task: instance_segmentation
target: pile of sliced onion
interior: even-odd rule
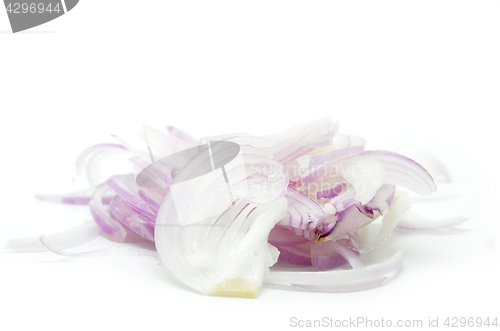
[[[77,160],[77,173],[87,177],[89,188],[81,192],[59,195],[36,195],[42,200],[73,204],[88,204],[94,221],[55,235],[13,240],[8,243],[6,249],[30,251],[50,250],[61,255],[72,255],[62,250],[87,242],[101,233],[116,242],[122,242],[132,233],[155,243],[157,253],[123,244],[123,249],[85,253],[89,255],[111,254],[152,256],[158,258],[169,271],[182,282],[204,294],[229,296],[256,297],[264,283],[285,288],[297,288],[314,291],[345,291],[365,289],[379,285],[401,266],[404,254],[399,250],[384,262],[366,266],[361,256],[381,246],[396,227],[411,231],[435,230],[461,224],[466,218],[456,217],[444,220],[431,220],[412,212],[406,189],[421,195],[429,195],[436,191],[434,180],[422,166],[407,157],[388,151],[365,151],[364,139],[338,133],[339,125],[325,117],[290,129],[275,135],[259,137],[246,134],[229,134],[197,140],[181,130],[169,126],[164,132],[145,125],[142,135],[145,140],[144,148],[130,145],[117,136],[118,143],[96,145],[85,150]],[[191,179],[204,159],[202,148],[214,141],[232,142],[240,146],[238,162],[229,162],[223,170]],[[131,174],[115,175],[105,180],[100,177],[100,163],[107,157],[117,153],[130,153]],[[149,172],[156,186],[148,188],[138,184],[137,175],[151,164],[151,157],[160,165]],[[367,237],[364,230],[377,218],[383,218],[376,237]],[[199,152],[182,161],[164,157],[188,149]],[[272,271],[278,260],[297,267],[292,271]],[[190,185],[178,188],[183,179],[189,179]],[[229,193],[230,200],[219,199],[217,195]],[[337,270],[344,264],[348,269]]]

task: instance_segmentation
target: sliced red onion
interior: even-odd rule
[[[59,233],[45,236],[51,243],[54,248],[63,249],[74,247],[81,245],[97,237],[102,232],[93,220],[89,220],[78,226],[73,227]],[[32,252],[45,251],[46,247],[40,242],[40,237],[34,237],[30,238],[11,239],[4,248],[10,250],[24,252]]]
[[[436,220],[427,218],[420,215],[410,210],[403,214],[401,219],[397,226],[398,229],[413,231],[436,230],[440,229],[449,228],[461,224],[469,219],[465,217],[454,217],[447,219]]]
[[[112,240],[122,242],[127,234],[133,232],[146,239],[155,242],[161,262],[181,281],[204,294],[256,297],[268,268],[279,260],[323,270],[331,269],[348,262],[354,270],[319,272],[272,272],[265,277],[266,282],[315,291],[340,291],[364,289],[378,285],[402,264],[402,253],[398,252],[384,263],[366,267],[357,255],[376,249],[397,227],[409,230],[436,229],[460,224],[465,219],[457,218],[434,222],[411,212],[406,192],[395,191],[395,186],[401,186],[424,196],[437,190],[430,174],[417,163],[396,153],[381,151],[364,151],[365,141],[357,137],[338,134],[338,124],[325,118],[295,127],[276,135],[257,137],[246,134],[231,134],[197,140],[174,127],[167,127],[168,134],[146,125],[141,135],[154,154],[150,155],[145,149],[135,148],[117,137],[120,144],[106,144],[94,146],[84,151],[77,161],[78,173],[86,172],[91,189],[70,194],[38,197],[45,200],[72,203],[87,203],[91,197],[90,210],[99,228]],[[153,253],[135,250],[130,247],[104,252],[68,253],[61,250],[78,242],[68,236],[41,237],[39,241],[11,242],[8,247],[31,249],[46,247],[58,254],[69,256],[88,256],[117,254],[157,256]],[[99,166],[101,160],[112,153],[132,152],[133,174],[113,176],[95,188],[101,182]],[[366,227],[384,212],[380,231],[375,240],[368,240],[364,233]],[[232,154],[227,151],[236,145],[239,149],[238,157],[227,159],[223,166],[214,166],[214,160]],[[141,187],[140,175],[150,168],[148,181],[153,180],[160,188]],[[82,231],[82,238],[89,239],[97,230]],[[207,175],[201,169],[209,161],[213,164]],[[183,158],[164,157],[182,151]]]

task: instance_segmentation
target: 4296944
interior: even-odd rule
[[[64,10],[61,8],[59,2],[53,6],[50,2],[46,7],[43,3],[33,3],[9,3],[6,9],[8,13],[17,14],[23,14],[32,13],[30,14],[41,13],[39,14],[46,12],[50,13],[54,12],[59,13]]]
[[[496,317],[490,321],[489,317],[483,320],[480,316],[476,318],[472,317],[467,318],[465,317],[457,318],[459,317],[449,317],[445,319],[444,325],[448,327],[498,327],[498,323]]]

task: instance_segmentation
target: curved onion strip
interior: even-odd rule
[[[115,256],[130,257],[134,256],[145,257],[151,257],[155,259],[155,260],[159,260],[158,254],[156,251],[138,247],[130,245],[131,246],[125,246],[102,249],[90,251],[79,253],[72,253],[66,252],[59,248],[55,247],[51,241],[44,236],[40,236],[39,240],[44,247],[49,250],[56,254],[63,256],[72,257],[102,257]]]
[[[375,287],[381,284],[388,277],[375,277],[375,278],[364,280],[352,282],[346,284],[334,285],[309,285],[293,284],[292,286],[304,289],[305,290],[316,292],[343,292],[363,290]]]
[[[93,220],[88,220],[78,226],[70,228],[66,230],[56,234],[45,236],[51,242],[52,246],[59,249],[64,249],[79,246],[97,237],[101,232],[100,228],[95,223]],[[5,247],[5,249],[10,250],[28,252],[46,251],[46,247],[41,243],[39,237],[33,237],[31,238],[22,238],[10,240]]]
[[[427,151],[420,151],[411,157],[418,161],[432,176],[436,181],[448,183],[452,183],[452,176],[450,171],[438,157]]]
[[[428,172],[420,165],[416,162],[406,157],[396,153],[384,151],[367,151],[360,154],[374,157],[383,164],[385,168],[386,177],[385,183],[405,187],[421,195],[429,195],[436,191],[436,185]],[[415,185],[409,185],[410,183]]]
[[[403,262],[403,251],[397,251],[392,257],[384,262],[363,268],[348,270],[325,271],[319,272],[304,272],[272,271],[264,276],[264,282],[267,284],[292,284],[296,286],[335,286],[346,285],[351,283],[371,280],[383,277],[399,268]]]
[[[427,230],[434,230],[452,227],[461,224],[469,219],[465,217],[455,217],[447,219],[437,220],[427,218],[420,215],[410,210],[403,215],[400,222],[397,226],[398,229],[418,231]]]

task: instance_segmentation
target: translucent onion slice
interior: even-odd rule
[[[383,279],[396,270],[403,264],[403,251],[397,251],[391,258],[382,263],[377,264],[361,268],[349,270],[326,271],[316,272],[304,272],[272,271],[265,276],[264,282],[268,284],[289,285],[311,290],[332,291],[336,291],[344,289],[353,289],[351,288],[362,289],[372,287],[378,285]]]
[[[389,277],[375,277],[370,279],[358,281],[354,281],[347,283],[336,285],[311,285],[293,284],[294,287],[302,288],[302,289],[314,292],[349,292],[354,291],[363,290],[375,287],[379,285]]]
[[[385,166],[385,176],[384,183],[403,187],[421,195],[429,195],[436,191],[437,189],[436,185],[430,174],[418,163],[406,157],[396,153],[385,151],[366,151],[361,154],[375,158]]]
[[[39,242],[47,249],[58,255],[70,257],[107,257],[111,256],[116,257],[116,256],[129,257],[151,257],[155,259],[155,260],[159,260],[158,254],[156,251],[131,245],[101,249],[96,250],[77,253],[67,252],[62,249],[55,246],[53,242],[48,238],[44,236],[39,237]]]
[[[463,223],[469,219],[465,217],[454,217],[446,219],[437,220],[424,217],[415,212],[410,210],[403,215],[400,222],[398,223],[397,228],[400,229],[414,231],[436,230],[440,229],[449,228]]]
[[[68,229],[59,233],[45,236],[54,248],[59,249],[63,249],[75,247],[83,244],[95,238],[100,235],[101,231],[100,229],[93,220],[86,220],[83,224]],[[23,252],[31,252],[46,251],[47,249],[42,243],[39,236],[36,237],[13,239],[9,241],[4,249]]]
[[[450,171],[440,159],[431,153],[427,151],[420,151],[411,157],[418,161],[431,175],[437,181],[448,183],[452,183],[452,176]]]

